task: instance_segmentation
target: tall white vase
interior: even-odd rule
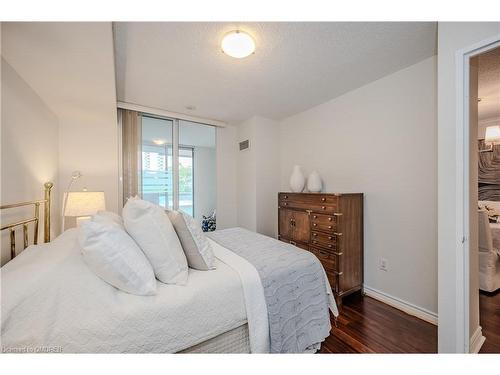
[[[290,178],[290,187],[293,193],[294,192],[302,192],[304,188],[305,182],[305,178],[301,170],[300,166],[296,165],[293,167],[293,171]]]
[[[310,173],[310,174],[307,181],[307,187],[308,191],[313,192],[321,192],[322,188],[322,181],[320,176],[318,172],[314,171]]]

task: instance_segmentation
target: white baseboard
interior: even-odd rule
[[[437,314],[426,309],[415,305],[411,303],[390,295],[368,286],[364,285],[364,293],[368,296],[378,300],[384,303],[402,311],[408,314],[416,317],[432,324],[437,325],[438,323],[438,318]]]
[[[485,338],[482,334],[482,327],[478,326],[476,330],[470,339],[469,350],[470,353],[478,353],[486,339]]]

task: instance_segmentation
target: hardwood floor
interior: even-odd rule
[[[320,353],[437,353],[437,326],[428,323],[367,296],[362,296],[359,292],[345,298],[342,310],[335,326],[332,317],[332,333],[322,345]]]
[[[479,353],[500,353],[500,290],[495,293],[488,293],[480,292],[480,324],[482,328],[482,334],[486,339]]]

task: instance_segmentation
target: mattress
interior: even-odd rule
[[[238,327],[198,344],[179,352],[184,354],[189,353],[203,353],[207,354],[214,353],[250,353],[250,346],[248,324],[241,325],[243,326]]]

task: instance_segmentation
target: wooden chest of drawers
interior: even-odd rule
[[[279,224],[279,239],[311,252],[320,260],[325,269],[338,304],[341,305],[342,297],[356,291],[361,290],[363,282],[363,194],[359,193],[345,194],[295,193],[280,192],[278,196]]]

